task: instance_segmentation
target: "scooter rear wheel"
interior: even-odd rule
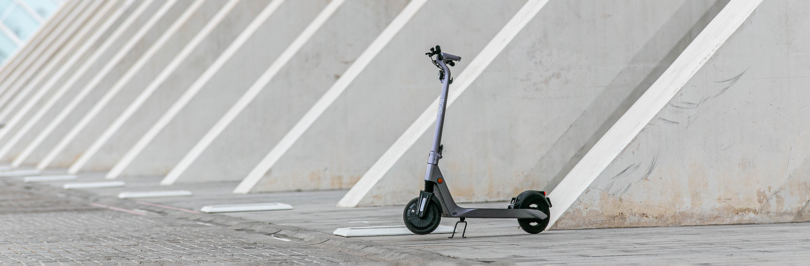
[[[544,199],[542,195],[529,195],[522,201],[518,207],[520,209],[535,209],[539,210],[548,216],[550,214],[550,210],[546,200]],[[518,219],[518,222],[521,228],[526,232],[532,234],[537,234],[545,230],[549,223],[550,217],[545,218],[547,219]]]
[[[419,206],[418,205],[418,197],[411,200],[405,207],[403,214],[403,219],[406,226],[409,230],[415,234],[423,235],[431,233],[439,226],[441,218],[441,209],[437,202],[433,200],[430,201],[426,207],[424,215],[422,218],[418,217]]]

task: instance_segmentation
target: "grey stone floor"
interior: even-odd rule
[[[184,213],[190,217],[184,220],[190,222],[176,224],[178,229],[199,228],[200,224],[232,223],[223,220],[248,221],[269,226],[277,226],[273,232],[287,233],[293,243],[300,242],[304,246],[311,237],[319,242],[327,242],[339,247],[353,247],[372,253],[367,260],[350,261],[359,254],[325,263],[375,261],[374,256],[410,258],[412,254],[426,258],[431,262],[456,264],[483,263],[524,264],[645,264],[673,264],[680,265],[703,264],[807,264],[810,259],[810,223],[639,228],[576,230],[551,230],[538,235],[528,235],[518,228],[517,222],[511,219],[470,219],[466,238],[447,239],[447,235],[367,237],[348,239],[330,234],[338,227],[401,225],[402,206],[353,208],[338,208],[334,205],[347,191],[296,192],[235,195],[230,193],[237,183],[178,184],[171,186],[158,186],[160,178],[122,178],[128,185],[122,188],[90,189],[82,191],[91,195],[88,199],[129,210],[145,209],[160,213],[162,208],[142,204],[145,202],[197,211],[204,205],[246,203],[281,202],[293,205],[295,209],[287,211],[235,213],[225,215],[213,214],[198,214],[166,209],[165,213]],[[116,200],[118,193],[128,191],[177,190],[190,190],[195,194],[191,197],[157,198],[145,200]],[[82,174],[80,181],[98,181],[103,179],[99,174]],[[506,202],[465,205],[485,207],[506,207]],[[62,183],[50,183],[37,186],[50,186],[57,195]],[[397,262],[419,264],[425,263],[405,259],[386,263]],[[452,226],[456,220],[445,219],[442,224]],[[120,212],[121,217],[134,215]],[[377,251],[368,247],[381,247]]]

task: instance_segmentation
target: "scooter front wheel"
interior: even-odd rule
[[[405,207],[403,214],[403,219],[406,226],[409,230],[415,234],[423,235],[431,233],[439,226],[441,219],[441,209],[439,205],[436,201],[431,200],[425,208],[425,212],[422,218],[418,217],[419,208],[418,203],[419,198],[418,197],[411,200]]]
[[[550,209],[547,201],[539,194],[530,193],[526,193],[526,195],[519,195],[518,197],[524,196],[522,197],[525,198],[521,201],[519,206],[515,206],[521,209],[535,209],[539,210],[548,216],[550,214]],[[545,219],[529,219],[531,218],[518,219],[518,222],[521,228],[526,232],[532,234],[537,234],[545,230],[549,223],[550,219],[548,217]]]

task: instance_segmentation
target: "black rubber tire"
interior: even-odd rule
[[[531,195],[525,199],[521,202],[520,206],[516,206],[520,209],[537,209],[539,210],[548,216],[550,215],[550,211],[547,202],[542,195]],[[547,219],[518,219],[518,222],[522,230],[528,233],[533,234],[537,234],[545,230],[549,223],[550,217],[545,218]]]
[[[420,218],[416,215],[419,209],[418,202],[418,197],[411,200],[405,207],[403,214],[403,221],[408,229],[415,234],[422,235],[431,233],[439,226],[441,219],[441,208],[435,200],[431,200],[426,207],[424,218]]]

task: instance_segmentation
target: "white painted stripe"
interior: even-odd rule
[[[182,190],[177,190],[175,191],[157,191],[135,192],[123,192],[118,195],[118,198],[122,199],[143,198],[168,197],[175,197],[188,196],[192,196],[192,193],[190,191]]]
[[[106,188],[121,187],[125,186],[125,182],[121,181],[109,181],[107,182],[95,182],[73,183],[68,183],[63,185],[63,189],[80,189],[101,188]]]
[[[0,172],[0,177],[11,177],[28,176],[32,176],[39,175],[41,171],[35,170],[18,170],[16,171]]]
[[[222,205],[217,205],[205,206],[201,208],[201,212],[208,213],[240,212],[263,211],[288,210],[292,210],[293,208],[291,205],[283,203],[258,203],[256,204],[244,204]]]
[[[83,154],[69,169],[68,172],[74,174],[80,171],[81,169],[98,151],[141,107],[146,101],[168,78],[188,57],[205,39],[234,8],[238,4],[240,0],[230,0],[204,27],[183,49],[140,94],[127,108],[101,135]]]
[[[41,23],[43,22],[43,18],[26,4],[24,1],[16,0],[13,1],[19,6],[27,13],[32,17],[38,22]]]
[[[70,70],[74,69],[74,66],[78,61],[94,44],[117,20],[129,7],[125,5],[109,18],[101,28],[97,30],[91,38],[82,45],[82,46],[60,69],[40,90],[37,95],[33,98],[19,111],[15,115],[6,127],[0,130],[0,139],[9,131],[3,130],[12,127],[22,120],[24,115],[31,110],[39,99],[44,96],[47,91],[56,86],[58,81]],[[38,108],[36,113],[30,118],[26,122],[13,138],[5,143],[0,150],[0,158],[4,157],[8,152],[61,98],[79,78],[79,76],[73,75],[66,83],[58,84],[60,87],[49,99],[46,103]],[[121,33],[123,29],[119,28],[116,32],[114,32],[78,70],[85,69],[103,54]]]
[[[222,67],[278,8],[285,0],[273,0],[240,34],[229,46],[184,93],[144,135],[139,140],[123,157],[112,169],[107,175],[108,178],[117,178],[123,171],[157,135],[190,101],[202,88]]]
[[[96,103],[86,115],[59,141],[39,164],[38,168],[43,169],[47,167],[79,134],[107,105],[141,69],[148,62],[152,59],[152,58],[164,45],[186,22],[201,7],[205,0],[195,0],[184,12],[159,38],[116,82]],[[109,69],[116,65],[114,63]]]
[[[52,182],[65,181],[69,181],[76,180],[78,176],[72,175],[60,175],[56,176],[49,176],[29,177],[25,177],[24,180],[25,183]]]
[[[106,76],[131,50],[173,6],[178,0],[167,0],[136,33],[107,63],[98,73],[94,74],[93,78],[71,101],[50,123],[24,151],[12,163],[13,166],[18,166],[49,136],[72,112],[98,85]],[[53,153],[46,155],[37,165],[37,169],[45,169],[55,158],[57,154]]]
[[[68,25],[73,30],[81,24],[76,21],[75,17],[81,14],[86,14],[93,10],[88,10],[85,12],[78,12],[69,18],[71,22],[61,25],[55,30],[60,34],[51,34],[44,45],[43,49],[36,50],[36,53],[26,60],[20,70],[13,74],[6,85],[9,86],[8,92],[0,100],[0,105],[5,107],[0,114],[0,121],[4,121],[11,111],[13,111],[17,104],[24,99],[29,91],[24,91],[18,94],[17,92],[22,86],[22,82],[27,80],[31,74],[37,72],[40,65],[48,59],[50,54],[54,52],[69,34],[64,34]],[[10,104],[6,104],[11,98],[15,99]],[[0,138],[2,134],[0,131]]]
[[[388,43],[407,23],[423,5],[428,0],[412,0],[383,31],[332,86],[274,147],[237,187],[234,191],[234,193],[244,194],[249,193],[252,188],[257,184],[262,177],[300,137],[325,111],[342,93]]]
[[[362,227],[358,227],[338,228],[332,234],[345,237],[358,237],[381,236],[413,235],[413,233],[407,229],[404,225],[400,226],[384,226]],[[448,234],[453,233],[454,227],[450,226],[440,225],[430,234]]]
[[[439,99],[438,97],[381,157],[338,203],[337,207],[355,207],[401,157],[435,122]],[[546,4],[548,0],[530,0],[518,11],[502,29],[483,49],[470,63],[460,75],[454,79],[459,84],[450,90],[446,105],[448,109],[465,91],[524,27]]]
[[[554,189],[549,196],[554,201],[554,206],[551,210],[549,229],[560,217],[580,196],[602,172],[637,135],[702,67],[751,14],[761,2],[761,0],[749,0],[747,1],[731,1],[723,9],[690,44],[658,79],[604,135]]]
[[[187,169],[227,127],[267,85],[273,78],[294,56],[345,1],[346,0],[332,0],[319,14],[285,50],[280,55],[259,78],[243,95],[226,113],[180,161],[161,182],[162,185],[172,185]]]

